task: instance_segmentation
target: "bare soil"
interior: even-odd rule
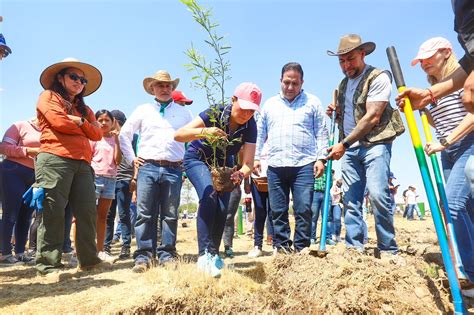
[[[220,279],[212,279],[197,271],[195,266],[197,247],[195,224],[194,220],[180,222],[177,247],[181,257],[178,263],[152,269],[142,274],[136,274],[131,271],[132,259],[119,261],[111,267],[85,272],[70,268],[59,274],[45,277],[37,276],[33,266],[0,267],[0,314],[115,313],[171,313],[184,312],[201,313],[205,312],[236,313],[323,313],[334,314],[347,313],[432,314],[453,312],[449,289],[445,287],[445,274],[442,267],[442,260],[432,220],[420,221],[408,221],[396,216],[397,239],[401,252],[397,260],[374,258],[376,243],[372,217],[369,217],[369,234],[370,240],[365,253],[345,249],[345,245],[327,246],[327,256],[322,258],[316,257],[307,252],[289,255],[271,256],[271,246],[264,245],[265,256],[255,259],[248,258],[247,253],[253,246],[252,238],[243,234],[234,240],[235,259],[225,259],[226,267]],[[472,312],[474,312],[474,300],[464,300]],[[118,243],[112,250],[118,255],[121,247]],[[180,226],[183,222],[187,223],[187,227]]]

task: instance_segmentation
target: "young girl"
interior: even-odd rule
[[[95,116],[100,125],[104,136],[100,141],[91,142],[91,146],[93,155],[91,164],[95,172],[95,178],[97,205],[97,218],[96,225],[98,257],[103,260],[110,261],[114,259],[109,251],[104,251],[104,245],[106,226],[106,222],[108,211],[115,196],[115,188],[117,168],[121,161],[121,154],[118,136],[120,128],[109,111],[104,109],[96,112]]]

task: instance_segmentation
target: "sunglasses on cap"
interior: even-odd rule
[[[82,77],[78,75],[75,73],[69,73],[67,74],[71,80],[75,81],[79,80],[81,84],[85,85],[89,82],[88,81],[85,77]]]

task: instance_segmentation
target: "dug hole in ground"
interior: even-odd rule
[[[197,248],[195,220],[180,221],[179,225],[177,249],[181,257],[179,263],[154,268],[143,274],[136,274],[131,271],[134,262],[130,259],[119,261],[110,268],[83,272],[72,268],[54,276],[38,277],[33,266],[0,267],[0,314],[116,313],[127,314],[133,313],[176,312],[267,313],[390,313],[431,314],[452,312],[453,308],[437,240],[432,220],[429,216],[425,221],[407,221],[397,214],[395,223],[400,254],[404,259],[399,261],[382,260],[373,257],[376,244],[373,216],[369,216],[369,243],[365,254],[345,250],[345,245],[327,246],[328,255],[323,259],[306,254],[280,255],[275,258],[271,256],[271,247],[264,244],[264,256],[252,260],[246,255],[253,247],[253,240],[247,235],[240,236],[234,240],[235,259],[225,259],[226,267],[220,279],[213,279],[196,270]],[[465,299],[470,312],[474,312],[474,301]],[[120,243],[113,246],[115,256],[120,252]]]

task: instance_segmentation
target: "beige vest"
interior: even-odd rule
[[[399,109],[393,109],[389,103],[386,107],[382,115],[378,124],[366,135],[360,140],[360,143],[365,146],[381,143],[390,143],[398,136],[402,134],[405,130],[400,114]],[[366,113],[366,102],[370,85],[377,76],[384,72],[388,74],[391,80],[391,76],[390,72],[377,69],[371,66],[367,66],[368,68],[365,72],[354,93],[353,98],[354,117],[356,125]],[[339,125],[339,138],[341,142],[344,138],[343,130],[345,99],[345,95],[348,79],[346,76],[339,85],[338,102],[341,109],[341,119],[338,121]]]

